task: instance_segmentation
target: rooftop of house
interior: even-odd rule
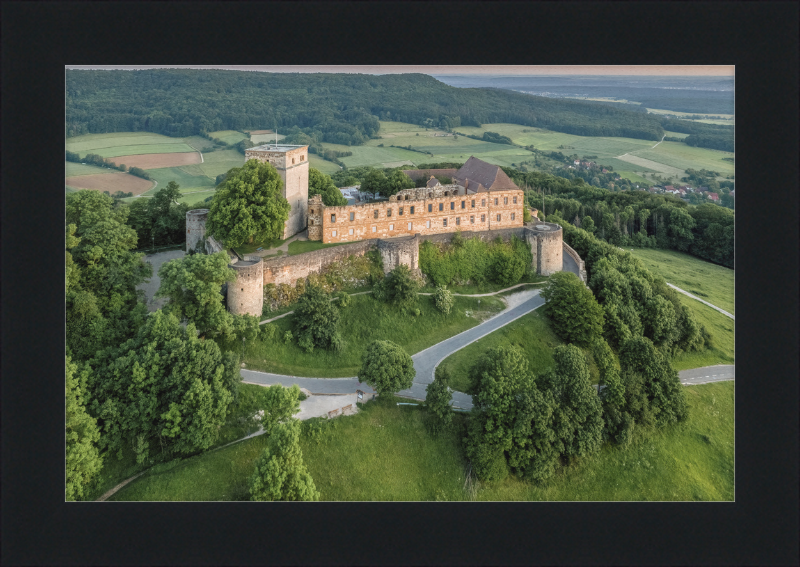
[[[453,179],[461,185],[469,189],[479,191],[490,191],[519,189],[514,183],[499,166],[488,163],[471,156],[463,166],[453,175]]]

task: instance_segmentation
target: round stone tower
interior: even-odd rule
[[[382,258],[384,272],[388,273],[400,264],[405,264],[412,270],[418,269],[419,257],[419,234],[412,236],[399,237],[390,239],[378,239],[377,246]]]
[[[263,258],[246,256],[243,260],[234,261],[228,266],[236,271],[236,281],[228,284],[227,293],[227,305],[230,312],[237,315],[246,314],[261,317],[263,306]]]
[[[209,211],[208,209],[197,209],[187,211],[186,216],[186,227],[187,231],[186,238],[186,251],[189,252],[196,249],[197,244],[205,242],[205,232],[206,222]]]
[[[561,226],[555,223],[539,222],[534,222],[526,225],[526,238],[531,247],[532,259],[532,267],[535,267],[538,274],[548,276],[563,269],[563,232]]]

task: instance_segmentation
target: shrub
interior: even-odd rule
[[[325,349],[332,347],[338,334],[337,329],[339,318],[339,311],[331,301],[331,297],[320,288],[309,284],[304,294],[300,298],[293,318],[295,333],[298,339],[298,344],[309,353],[316,347]]]
[[[384,300],[402,307],[408,307],[417,301],[417,291],[419,287],[419,283],[413,278],[409,267],[404,264],[399,264],[385,277],[380,286]]]
[[[248,481],[252,501],[317,501],[320,495],[303,461],[299,443],[300,425],[295,419],[288,423],[279,425],[269,438],[268,446],[257,460],[254,472]]]
[[[293,335],[291,331],[287,330],[284,335],[284,343],[286,344],[290,344],[293,339]]]
[[[364,352],[362,359],[362,365],[358,375],[358,380],[367,383],[376,390],[379,394],[386,393],[392,394],[404,389],[411,387],[415,373],[412,358],[398,345],[390,341],[376,340],[371,343]]]
[[[425,405],[429,415],[428,426],[432,433],[437,434],[440,432],[449,430],[452,423],[453,413],[450,404],[452,396],[452,391],[449,385],[449,375],[446,369],[440,366],[436,368],[434,381],[426,387],[426,394]]]
[[[454,298],[451,292],[444,286],[437,286],[433,296],[436,307],[444,314],[449,314],[454,304]]]
[[[347,308],[352,302],[351,296],[347,293],[342,291],[335,296],[339,299],[339,307],[343,308]]]
[[[603,310],[595,299],[591,291],[587,289],[577,276],[570,272],[556,272],[550,276],[542,290],[541,295],[546,301],[544,308],[545,313],[553,324],[553,329],[560,338],[567,342],[575,342],[579,344],[587,345],[602,334],[604,321]]]

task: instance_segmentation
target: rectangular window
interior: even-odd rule
[[[481,205],[482,207],[486,205],[486,199],[482,199],[481,201]]]
[[[403,215],[404,211],[404,207],[399,207],[399,215]]]
[[[485,214],[482,214],[481,217],[481,222],[485,222]]]
[[[427,221],[426,222],[426,228],[430,228],[431,226],[431,221],[429,220]]]
[[[392,215],[392,209],[387,209],[387,217],[391,217]]]
[[[392,231],[394,230],[394,224],[390,224],[389,226],[389,230]]]
[[[350,212],[350,217],[349,219],[351,222],[355,220],[355,214],[354,212]]]
[[[517,204],[517,197],[513,197],[513,204]]]
[[[429,204],[428,207],[428,211],[429,213],[432,212],[432,204]]]
[[[473,199],[472,201],[471,199],[471,207],[474,208],[475,208],[475,202],[477,202]]]
[[[455,203],[451,201],[450,205],[450,209],[453,210],[454,210]]]
[[[497,205],[499,204],[499,199],[497,198],[494,199],[494,204]]]
[[[336,216],[335,214],[331,214],[331,222],[334,223],[336,222]]]
[[[332,231],[332,236],[335,237],[337,236],[337,231],[335,230]]]
[[[504,205],[507,205],[508,203],[508,198],[506,197],[504,197]]]
[[[354,234],[354,230],[355,229],[351,228],[349,230],[349,235],[353,235]]]
[[[374,210],[374,217],[376,220],[379,216],[379,212],[378,210]]]
[[[377,229],[377,227],[376,226],[372,226],[372,232],[375,233]]]
[[[412,230],[412,224],[410,221],[408,224],[408,229],[409,231]]]
[[[447,218],[443,219],[443,227],[447,227],[447,219],[445,219]]]
[[[460,217],[457,217],[456,220],[456,225],[460,225]]]
[[[462,200],[461,203],[461,209],[465,209],[466,201]]]
[[[514,221],[515,219],[515,213],[511,213],[511,220]]]
[[[415,208],[416,207],[412,206],[410,208],[410,213],[412,216],[415,212]]]
[[[501,215],[499,214],[497,214],[497,221],[500,222],[501,220]]]
[[[443,211],[443,203],[439,203],[439,211]]]
[[[470,223],[473,224],[475,223],[475,217],[476,216],[472,215],[470,217]]]

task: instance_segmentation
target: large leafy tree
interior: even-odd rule
[[[604,424],[602,417],[602,407],[596,391],[591,385],[588,364],[585,356],[578,347],[571,345],[561,345],[554,349],[553,357],[555,362],[555,368],[541,376],[538,381],[540,387],[551,392],[557,405],[553,417],[553,428],[558,439],[557,446],[562,454],[568,458],[589,456],[600,449]]]
[[[411,356],[403,350],[401,346],[387,340],[375,340],[367,346],[362,357],[362,365],[358,374],[359,381],[367,383],[379,393],[393,394],[401,390],[410,388],[416,373]]]
[[[238,246],[246,242],[260,241],[281,238],[291,206],[282,195],[283,183],[277,171],[272,165],[251,158],[242,167],[231,169],[225,179],[218,188],[211,203],[206,226],[209,233],[222,242],[227,247]]]
[[[362,192],[371,193],[372,195],[381,194],[385,191],[385,186],[388,180],[382,170],[372,169],[361,182],[360,191]]]
[[[102,468],[103,460],[99,453],[97,445],[101,435],[96,420],[88,414],[85,407],[87,394],[87,379],[91,370],[85,366],[81,368],[66,357],[66,379],[65,388],[66,406],[65,410],[66,472],[66,500],[77,500],[85,495],[84,489],[99,472]]]
[[[248,481],[252,501],[318,501],[320,496],[302,458],[302,453],[299,443],[300,429],[298,420],[293,419],[275,427],[269,438],[267,447],[255,463],[255,471]]]
[[[183,328],[175,317],[159,310],[150,315],[134,337],[118,347],[103,350],[93,362],[95,370],[90,380],[91,402],[88,406],[92,415],[97,418],[103,433],[102,444],[121,459],[123,447],[127,445],[135,451],[139,464],[148,460],[153,450],[168,453],[188,454],[208,448],[216,441],[220,427],[224,422],[232,396],[231,389],[239,382],[238,359],[230,353],[223,353],[214,341],[200,339],[192,322]]]
[[[308,195],[310,197],[318,194],[322,196],[323,203],[327,206],[343,206],[347,204],[347,200],[342,194],[333,182],[330,176],[321,172],[314,168],[309,168]]]
[[[142,294],[135,287],[150,277],[152,270],[150,265],[142,261],[143,255],[131,252],[137,247],[137,235],[126,223],[128,207],[113,207],[113,199],[97,191],[83,190],[66,196],[66,310],[67,346],[76,360],[86,360],[106,346],[119,344],[131,336],[142,322],[146,314],[146,309],[141,300]]]
[[[164,311],[174,314],[180,321],[184,318],[192,322],[200,332],[231,339],[235,331],[233,316],[224,308],[221,288],[224,283],[235,281],[236,273],[229,265],[230,259],[225,251],[210,255],[196,254],[187,256],[164,263],[159,270],[160,286],[155,297],[166,297],[169,299]]]
[[[425,405],[429,415],[429,425],[431,429],[435,434],[441,431],[445,431],[449,429],[452,423],[453,412],[451,406],[452,390],[449,386],[449,374],[446,368],[440,366],[436,368],[434,381],[426,387],[426,394]]]
[[[155,193],[151,199],[135,199],[129,206],[130,211],[128,220],[128,224],[135,229],[138,235],[139,245],[143,247],[155,244],[170,244],[185,241],[185,223],[186,213],[189,209],[188,205],[177,202],[180,197],[179,185],[174,181],[170,181],[166,186]]]
[[[313,351],[315,347],[324,349],[337,347],[342,341],[337,329],[340,316],[338,308],[331,302],[331,296],[321,288],[310,284],[298,301],[298,305],[293,316],[294,331],[298,340],[298,344],[308,352]]]
[[[414,181],[400,170],[398,169],[391,173],[385,180],[378,191],[382,196],[388,197],[396,194],[400,191],[405,189],[414,188],[415,184]]]
[[[546,302],[544,307],[545,313],[553,323],[554,330],[563,340],[584,345],[588,345],[594,338],[602,334],[604,318],[603,311],[592,293],[574,273],[568,272],[557,272],[550,276],[541,293]]]
[[[625,388],[616,359],[607,342],[601,338],[597,338],[592,345],[592,354],[600,374],[599,394],[603,410],[604,430],[604,437],[624,445],[630,442],[634,424],[634,419],[625,409]]]
[[[277,384],[266,388],[265,394],[262,399],[263,409],[263,414],[261,420],[262,427],[267,433],[271,433],[276,425],[289,419],[300,410],[299,400],[300,390],[296,384],[289,388]]]

